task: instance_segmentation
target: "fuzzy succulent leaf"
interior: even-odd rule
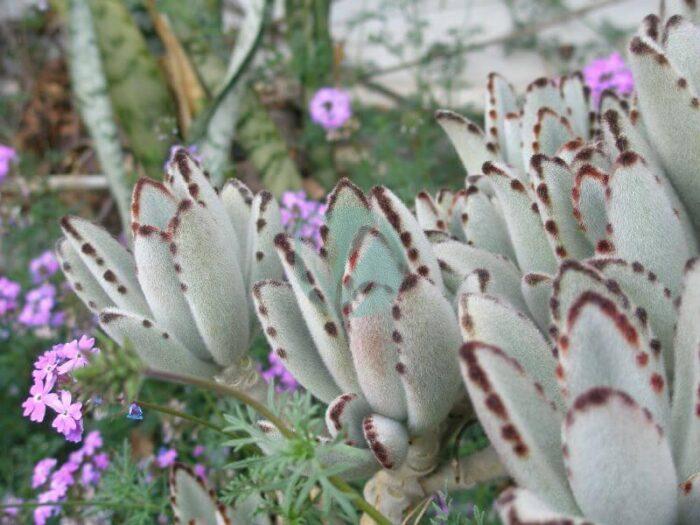
[[[572,194],[573,214],[591,244],[597,248],[604,247],[608,249],[606,226],[605,192],[609,177],[607,173],[586,162],[576,172]]]
[[[454,112],[446,110],[438,110],[435,115],[437,121],[447,134],[465,168],[467,175],[473,175],[481,172],[481,166],[488,161],[493,161],[497,159],[497,147],[488,141],[482,130],[475,124],[468,119]]]
[[[488,270],[484,268],[479,268],[467,275],[455,294],[456,303],[465,294],[481,294],[490,296],[503,301],[514,308],[517,312],[527,312],[528,308],[521,295],[519,288],[513,288],[511,279],[500,280]]]
[[[322,445],[317,448],[315,453],[318,458],[323,464],[335,467],[343,466],[342,478],[349,481],[358,480],[365,480],[380,469],[380,465],[373,454],[369,449],[340,444],[326,445]]]
[[[680,487],[679,506],[681,521],[681,525],[692,525],[700,522],[700,473],[696,473],[684,481]]]
[[[105,308],[100,314],[99,318],[101,324],[110,335],[122,346],[129,344],[144,362],[149,366],[157,370],[200,377],[211,377],[216,371],[216,367],[212,364],[198,359],[173,336],[166,331],[153,320],[114,308]]]
[[[550,156],[555,155],[561,146],[575,137],[574,133],[568,119],[550,108],[546,107],[541,107],[538,113],[537,120],[533,132],[533,139],[532,148],[533,154],[530,158],[537,154],[542,154]]]
[[[150,314],[146,301],[140,289],[136,275],[136,269],[133,259],[127,250],[114,238],[102,228],[89,221],[74,216],[66,216],[61,221],[62,230],[73,248],[113,302],[118,307],[146,316]]]
[[[169,482],[172,508],[177,521],[183,524],[196,523],[200,525],[233,525],[228,515],[227,509],[217,501],[215,493],[209,489],[203,479],[198,476],[188,468],[178,463],[173,466],[170,472]]]
[[[462,230],[468,244],[508,258],[512,261],[516,260],[515,253],[508,234],[507,226],[501,213],[496,207],[489,197],[474,184],[467,184],[466,195],[460,219]]]
[[[577,514],[578,508],[566,483],[566,475],[561,453],[560,427],[563,415],[550,400],[546,399],[542,392],[515,359],[506,355],[500,348],[477,341],[469,341],[460,350],[462,374],[476,412],[491,442],[508,470],[520,485],[533,491],[556,511]]]
[[[261,191],[255,197],[252,204],[252,211],[249,223],[249,230],[246,236],[246,260],[245,281],[250,284],[249,289],[259,280],[268,279],[280,279],[285,275],[280,260],[275,254],[274,241],[275,237],[283,231],[278,203],[268,191]]]
[[[294,377],[317,398],[328,403],[341,393],[338,387],[326,368],[316,348],[303,318],[291,287],[288,283],[271,280],[257,282],[253,289],[253,295],[263,330],[271,347]]]
[[[624,525],[632,523],[643,525],[674,525],[677,517],[677,482],[670,447],[665,435],[648,411],[644,411],[634,399],[624,392],[602,387],[596,387],[582,393],[574,401],[562,430],[562,437],[570,485],[584,515],[603,524]]]
[[[363,421],[372,411],[371,407],[363,397],[354,393],[346,393],[339,396],[328,404],[325,416],[326,424],[329,433],[334,437],[341,435],[345,443],[351,446],[366,448],[367,446],[363,430]]]
[[[221,191],[221,200],[235,231],[241,253],[247,254],[250,252],[249,247],[252,241],[248,238],[249,232],[249,224],[252,211],[252,206],[254,195],[252,191],[243,183],[236,179],[229,179]]]
[[[515,93],[512,86],[500,75],[496,73],[490,73],[488,77],[485,113],[485,128],[492,142],[499,145],[501,153],[506,159],[510,159],[511,154],[505,130],[505,124],[507,115],[519,112]]]
[[[536,126],[540,120],[543,108],[547,108],[552,112],[560,114],[565,110],[564,103],[558,90],[553,81],[545,78],[541,78],[531,83],[527,88],[521,117],[522,135],[522,166],[529,166],[530,158],[537,152],[536,148],[538,140]],[[561,140],[562,145],[567,140]]]
[[[527,304],[529,311],[540,330],[546,332],[551,323],[550,306],[550,299],[552,295],[552,286],[553,282],[551,277],[547,275],[538,273],[530,273],[523,276],[521,283],[521,292],[524,299]]]
[[[505,525],[537,524],[539,525],[560,523],[568,525],[597,525],[589,520],[580,518],[575,516],[554,511],[551,507],[546,504],[534,493],[525,489],[512,487],[504,491],[495,504],[496,509]]]
[[[559,88],[566,109],[563,115],[566,116],[571,125],[573,133],[578,137],[587,138],[590,136],[591,121],[590,100],[590,92],[589,87],[585,86],[583,77],[581,73],[573,73],[562,78]]]
[[[131,210],[132,230],[137,226],[145,224],[159,229],[165,231],[169,221],[174,215],[177,209],[178,202],[169,190],[161,183],[145,177],[141,177],[137,182],[133,189]]]
[[[461,340],[453,309],[440,290],[427,279],[411,273],[402,284],[392,310],[395,332],[392,336],[398,347],[399,361],[396,367],[404,386],[408,412],[408,429],[416,435],[431,430],[443,420],[462,391],[462,386],[456,364],[456,356]]]
[[[377,414],[370,414],[363,419],[362,426],[365,440],[379,463],[386,469],[397,469],[403,464],[408,454],[409,442],[409,437],[404,425],[390,418]]]

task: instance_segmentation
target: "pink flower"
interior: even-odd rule
[[[59,507],[55,505],[44,505],[37,507],[34,511],[34,515],[35,525],[45,525],[45,524],[49,518],[58,513]],[[58,502],[63,496],[59,492],[52,489],[43,493],[38,496],[38,501],[42,503]]]
[[[92,485],[97,485],[100,479],[100,474],[95,468],[92,463],[85,463],[82,468],[81,473],[81,481],[82,485],[86,487]]]
[[[158,454],[156,458],[156,463],[159,468],[166,468],[174,464],[177,458],[178,454],[175,449],[161,449]]]
[[[620,53],[615,52],[607,57],[597,59],[592,61],[584,67],[583,72],[585,83],[591,89],[594,103],[597,105],[604,90],[611,89],[622,95],[628,94],[632,92],[634,87],[634,82],[632,73],[625,63]]]
[[[42,485],[47,481],[50,474],[57,463],[57,460],[54,458],[46,458],[39,461],[35,466],[33,471],[32,482],[32,488],[36,488]]]
[[[341,89],[330,87],[323,87],[316,92],[310,102],[309,106],[309,110],[312,121],[320,125],[327,130],[340,128],[349,120],[352,115],[351,101],[348,93]]]
[[[96,450],[102,447],[103,441],[101,435],[99,431],[92,431],[88,433],[85,439],[82,450],[86,455],[90,456],[94,454]]]
[[[205,447],[202,445],[196,445],[193,450],[192,452],[192,456],[196,458],[197,457],[201,456],[205,451]]]
[[[46,408],[47,405],[53,408],[53,404],[58,401],[58,397],[55,393],[51,393],[55,379],[50,376],[45,382],[40,379],[35,379],[35,384],[29,389],[30,397],[26,399],[22,406],[24,408],[23,417],[29,416],[30,420],[36,422],[42,422],[45,416]]]
[[[0,144],[0,183],[2,183],[6,177],[10,169],[10,165],[12,161],[16,160],[17,156],[15,150],[11,147]]]
[[[59,432],[67,436],[78,427],[78,422],[82,417],[81,408],[82,410],[82,402],[72,403],[72,397],[70,392],[63,390],[60,399],[50,405],[58,414],[51,425]]]
[[[30,261],[29,268],[32,275],[32,279],[35,284],[38,284],[55,274],[59,268],[58,262],[52,251],[48,250]]]
[[[96,467],[100,470],[104,470],[108,468],[110,463],[109,457],[107,453],[101,453],[94,456],[93,461]]]
[[[206,479],[206,467],[202,464],[198,463],[194,466],[193,470],[196,475],[203,479]]]
[[[274,382],[276,385],[276,390],[279,392],[288,392],[297,390],[299,385],[292,374],[286,369],[282,361],[273,350],[271,351],[268,356],[270,366],[261,373],[264,380],[269,383]]]
[[[35,380],[48,378],[55,379],[56,368],[58,367],[58,352],[55,350],[50,350],[43,353],[34,364],[35,369],[33,372],[33,376]]]
[[[76,443],[80,442],[82,438],[83,430],[83,420],[78,420],[76,426],[76,427],[67,434],[65,436],[66,441]]]
[[[79,347],[79,343],[76,339],[62,346],[60,351],[61,357],[66,360],[58,367],[58,373],[62,375],[67,374],[73,370],[81,368],[87,365],[88,361]]]

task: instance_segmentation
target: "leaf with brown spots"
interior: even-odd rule
[[[435,114],[435,119],[446,133],[464,166],[467,175],[480,174],[483,162],[497,160],[498,156],[487,147],[489,143],[482,130],[468,119],[454,112],[447,110],[438,110]]]
[[[546,504],[534,493],[525,489],[512,487],[503,492],[496,501],[495,507],[504,525],[596,525],[589,521],[571,514],[562,514]]]

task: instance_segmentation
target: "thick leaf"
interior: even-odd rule
[[[136,270],[133,258],[125,248],[105,230],[101,227],[81,218],[66,215],[61,221],[62,230],[74,249],[80,256],[87,267],[103,288],[111,300],[120,308],[140,314],[146,315],[150,313],[136,277]]]
[[[487,161],[493,161],[497,159],[498,146],[490,142],[478,126],[459,114],[446,110],[438,110],[435,115],[436,120],[447,134],[463,164],[468,176],[480,173],[482,165]]]
[[[524,179],[526,176],[523,164],[522,143],[522,136],[521,117],[519,113],[515,112],[506,114],[504,122],[505,151],[502,150],[502,154],[505,159],[510,165],[515,166],[520,177]]]
[[[175,214],[177,207],[177,201],[166,187],[160,183],[148,178],[142,177],[137,182],[133,190],[131,210],[132,228],[133,229],[143,224],[165,230],[169,221]]]
[[[590,242],[599,249],[603,248],[611,250],[606,238],[607,217],[605,207],[605,190],[609,179],[609,175],[590,164],[584,164],[576,173],[572,194],[573,214],[579,225]]]
[[[204,480],[182,464],[177,463],[171,468],[169,479],[171,502],[175,517],[178,522],[183,524],[196,523],[200,525],[232,525],[227,515],[227,509],[217,501],[214,491],[207,486]]]
[[[670,449],[664,433],[647,410],[643,410],[627,393],[604,387],[597,387],[584,392],[574,401],[572,409],[568,412],[562,435],[569,481],[577,501],[586,516],[598,522],[613,525],[675,525],[677,516],[676,476]]]
[[[400,467],[407,457],[409,444],[409,436],[404,426],[400,423],[392,419],[376,414],[372,414],[365,417],[363,421],[363,426],[364,436],[371,450],[382,467],[386,469],[396,469]]]
[[[252,192],[244,183],[237,179],[230,179],[224,186],[220,193],[221,200],[235,231],[238,243],[242,254],[250,253],[249,247],[252,241],[248,238],[250,217],[253,200],[255,196]],[[254,284],[254,280],[249,282]]]
[[[257,309],[258,317],[271,347],[281,359],[285,366],[300,383],[316,397],[322,401],[328,403],[340,394],[340,390],[326,368],[316,348],[302,316],[290,285],[282,282],[269,280],[256,283],[253,289],[253,295]]]
[[[486,433],[507,469],[518,484],[538,494],[547,505],[559,512],[577,513],[577,506],[568,488],[561,452],[560,427],[562,416],[553,403],[545,398],[541,388],[527,375],[521,365],[498,348],[478,341],[472,341],[465,344],[460,351],[462,374],[473,404]]]
[[[633,152],[625,152],[618,157],[615,173],[608,181],[606,192],[606,209],[609,223],[606,227],[611,246],[615,253],[625,259],[639,261],[652,271],[675,293],[679,290],[684,264],[690,256],[683,229],[679,219],[661,184],[647,168],[643,159]],[[640,238],[645,239],[644,246],[640,245]]]
[[[507,355],[517,360],[528,375],[542,387],[546,397],[563,409],[555,374],[557,363],[550,345],[531,321],[523,314],[495,298],[483,295],[467,294],[460,297],[459,306],[459,316],[463,339],[468,342],[473,340],[482,342],[497,347]]]
[[[700,471],[700,460],[697,453],[700,441],[700,322],[700,262],[696,259],[688,264],[685,274],[682,299],[679,306],[675,337],[675,373],[673,407],[672,407],[674,450],[676,461],[681,479]]]
[[[252,210],[247,237],[249,241],[247,256],[247,268],[245,273],[249,292],[255,282],[265,279],[282,279],[284,271],[274,249],[274,239],[282,230],[281,218],[278,203],[268,191],[262,191],[255,196],[252,206]]]
[[[546,332],[551,322],[549,305],[552,294],[552,279],[549,275],[534,273],[524,275],[521,282],[521,292],[528,307],[530,314],[539,328],[544,332]]]
[[[533,154],[555,155],[561,146],[573,139],[575,135],[567,118],[548,107],[543,107],[538,111],[537,120],[533,130],[533,141],[530,146]]]
[[[229,222],[230,233],[220,227],[220,223],[203,203],[183,200],[180,204],[176,215],[171,222],[167,234],[174,263],[179,269],[176,273],[183,293],[206,347],[215,361],[222,366],[228,366],[238,362],[245,354],[248,348],[250,330],[247,303],[247,294],[236,251],[231,241],[234,234]]]
[[[176,339],[150,319],[113,308],[107,308],[101,312],[99,318],[101,324],[111,336],[115,338],[120,345],[129,345],[147,366],[157,370],[199,377],[210,378],[217,372],[217,368],[213,365],[197,358]]]
[[[499,145],[501,151],[503,156],[508,160],[508,143],[506,138],[505,129],[506,115],[518,112],[517,98],[512,86],[500,75],[496,73],[490,73],[488,77],[486,100],[485,121],[485,128],[492,142]]]
[[[512,287],[512,281],[510,278],[504,279],[498,279],[496,275],[484,268],[479,268],[467,275],[455,294],[455,304],[457,304],[461,297],[465,294],[471,294],[488,295],[496,299],[502,300],[518,312],[526,313],[528,308],[521,295],[520,289]]]
[[[412,434],[421,434],[441,423],[462,391],[456,357],[461,338],[453,310],[438,288],[427,279],[411,273],[402,284],[392,310],[395,332],[392,337],[398,348],[399,362],[396,367],[404,386],[408,412],[408,427]]]
[[[634,37],[630,44],[630,62],[634,75],[639,104],[651,139],[665,167],[670,180],[684,204],[697,229],[700,225],[700,180],[697,176],[697,167],[700,163],[700,104],[698,100],[697,86],[693,87],[682,75],[673,60],[668,57],[654,41],[643,37]]]
[[[358,480],[365,480],[381,468],[372,452],[366,448],[360,448],[343,445],[334,444],[325,446],[321,445],[315,449],[316,456],[323,464],[333,468],[344,467],[341,474],[344,479],[349,481]]]
[[[596,525],[591,521],[569,515],[565,515],[555,511],[547,505],[535,494],[525,489],[511,487],[503,492],[495,503],[496,510],[505,525],[521,525],[525,524],[538,525],[553,525],[557,524],[568,525]]]
[[[696,473],[684,481],[680,486],[679,506],[680,508],[680,521],[681,525],[691,525],[700,523],[700,473]]]
[[[561,95],[566,109],[562,115],[566,116],[571,125],[575,135],[584,138],[590,137],[591,120],[590,99],[590,89],[584,83],[583,75],[578,71],[562,78],[559,87]]]
[[[563,100],[559,91],[552,80],[544,78],[539,78],[531,83],[527,88],[521,119],[522,133],[522,160],[523,166],[529,166],[531,156],[535,153],[533,145],[537,140],[535,133],[535,127],[540,117],[540,110],[545,107],[556,113],[562,113],[565,109]]]
[[[474,184],[468,184],[466,191],[466,196],[461,215],[461,227],[468,244],[507,257],[511,260],[515,260],[515,253],[513,249],[505,222],[502,215],[496,208],[487,195]]]
[[[128,177],[119,139],[119,133],[115,123],[111,101],[107,92],[108,88],[89,4],[88,0],[69,0],[69,45],[71,82],[80,108],[81,116],[92,139],[102,169],[106,176],[121,217],[124,233],[128,232],[129,203],[130,195]]]
[[[351,446],[366,448],[367,445],[363,431],[363,420],[371,413],[372,409],[364,398],[354,393],[346,393],[341,395],[329,403],[326,411],[325,418],[327,429],[333,437],[341,435],[345,443]]]
[[[103,309],[115,305],[98,282],[67,239],[63,238],[58,241],[56,245],[56,255],[64,275],[71,287],[82,301],[90,310],[94,315]]]
[[[489,179],[500,204],[515,252],[520,269],[525,273],[537,272],[552,273],[556,270],[556,261],[543,229],[539,211],[533,196],[523,183],[514,177],[510,168],[504,165],[497,165],[488,163],[483,166],[484,173]]]

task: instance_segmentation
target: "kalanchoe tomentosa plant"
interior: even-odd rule
[[[246,355],[256,324],[249,293],[255,280],[282,277],[282,268],[273,250],[272,240],[281,230],[278,204],[267,191],[255,195],[240,181],[232,180],[218,193],[195,161],[182,149],[177,149],[168,164],[165,185],[143,177],[134,188],[132,206],[133,254],[100,227],[78,217],[66,217],[61,221],[65,237],[58,243],[57,252],[67,279],[83,302],[98,316],[103,329],[120,344],[130,343],[146,365],[160,370],[204,377],[220,376],[231,383],[244,379],[248,388],[257,381],[257,373]]]
[[[403,489],[390,495],[375,485],[387,480],[381,476],[369,484],[364,494],[391,517],[409,505],[405,495],[412,490],[423,496],[414,479],[434,469],[443,422],[463,392],[456,363],[456,351],[461,341],[456,316],[446,294],[441,273],[429,241],[410,212],[391,191],[378,186],[369,197],[347,180],[342,180],[329,197],[325,224],[320,231],[324,242],[319,254],[311,244],[278,235],[275,241],[288,281],[268,280],[257,283],[254,289],[257,312],[271,346],[297,380],[319,399],[329,404],[326,416],[328,429],[333,436],[340,434],[359,452],[351,467],[370,473],[382,467],[389,478],[402,480]]]
[[[463,223],[489,227],[509,243],[496,251],[504,255],[510,247],[522,276],[521,285],[495,267],[477,268],[473,285],[465,285],[458,297],[460,324],[465,342],[460,352],[462,373],[475,410],[507,470],[521,486],[504,494],[497,504],[502,518],[508,524],[555,522],[578,524],[688,524],[700,521],[700,275],[698,253],[700,110],[698,102],[700,29],[677,15],[664,22],[649,15],[628,47],[636,88],[636,107],[610,94],[603,95],[600,112],[589,119],[588,97],[567,95],[567,81],[558,86],[545,78],[530,85],[522,111],[511,104],[516,100],[505,83],[491,79],[489,95],[492,142],[488,143],[478,127],[453,114],[439,114],[470,174],[461,210]],[[483,252],[477,236],[464,235],[473,246],[436,236],[435,251],[444,268],[460,269]],[[503,220],[482,225],[484,216],[464,211],[475,194],[483,206]],[[518,136],[523,143],[516,156],[508,156]],[[485,160],[480,176],[474,163]],[[499,150],[511,165],[498,161]],[[519,122],[512,131],[506,120]]]

